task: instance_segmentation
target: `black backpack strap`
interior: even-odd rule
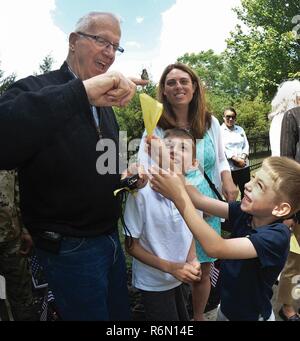
[[[225,201],[217,189],[215,185],[211,180],[205,171],[200,164],[200,162],[198,166],[198,167],[200,171],[204,176],[204,177],[208,183],[213,192],[214,192],[219,200],[225,202]]]
[[[221,201],[225,201],[222,197],[218,190],[217,189],[215,185],[211,180],[205,171],[204,172],[204,177],[208,183],[210,187],[216,195],[219,200]]]

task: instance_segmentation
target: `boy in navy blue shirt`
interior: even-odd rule
[[[152,177],[151,184],[152,188],[173,201],[184,218],[193,235],[201,244],[206,253],[211,257],[223,259],[221,269],[221,302],[218,313],[218,320],[274,320],[271,302],[272,292],[272,287],[285,264],[289,249],[290,237],[290,229],[282,221],[300,209],[300,165],[293,160],[283,157],[270,157],[264,160],[262,167],[245,186],[245,195],[241,203],[228,203],[212,199],[204,196],[191,186],[185,186],[182,178],[173,172],[158,173],[156,169],[151,170]],[[195,207],[209,214],[229,219],[232,227],[232,239],[222,239],[196,212]]]

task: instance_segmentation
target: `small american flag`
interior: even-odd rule
[[[212,263],[211,265],[210,272],[211,285],[214,287],[218,286],[217,285],[217,284],[219,277],[220,272],[219,268],[214,264],[216,263]]]
[[[29,263],[31,267],[32,277],[32,282],[35,290],[43,289],[43,304],[42,302],[41,310],[40,321],[47,321],[48,311],[48,304],[53,301],[55,300],[55,298],[53,292],[48,288],[48,284],[45,279],[42,266],[39,263],[36,255],[32,255],[30,258]]]
[[[41,309],[40,321],[47,321],[48,311],[48,305],[47,296],[45,296],[43,302]]]
[[[29,262],[31,267],[32,277],[32,281],[35,289],[41,289],[47,287],[48,285],[44,277],[43,270],[40,264],[39,263],[36,255],[32,255],[30,258]]]

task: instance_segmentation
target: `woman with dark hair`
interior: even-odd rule
[[[231,107],[224,110],[223,117],[224,122],[221,127],[221,130],[225,149],[225,153],[231,169],[231,173],[234,183],[238,186],[241,193],[241,200],[244,195],[244,185],[250,181],[249,153],[249,145],[246,134],[243,128],[236,124],[237,114],[236,110]]]
[[[219,192],[223,194],[228,201],[233,201],[236,199],[237,191],[232,179],[229,165],[225,156],[223,144],[218,120],[206,110],[205,92],[199,78],[193,70],[186,65],[180,63],[176,63],[167,66],[162,74],[159,82],[158,99],[163,105],[164,108],[163,113],[153,134],[163,139],[163,133],[165,129],[179,128],[186,129],[196,140],[196,157],[202,167],[215,185]],[[198,242],[196,242],[196,249],[197,257],[201,263],[202,274],[201,281],[193,284],[193,298],[194,320],[204,320],[204,311],[209,297],[211,285],[210,280],[210,271],[211,265],[216,259],[207,256]],[[198,181],[200,185],[201,192],[210,197],[215,198],[217,197],[203,176]],[[148,169],[151,163],[145,151],[143,139],[139,153],[139,161]],[[219,234],[221,229],[221,223],[219,217],[206,216],[205,219]]]

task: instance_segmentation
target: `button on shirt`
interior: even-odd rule
[[[225,153],[232,171],[236,170],[240,170],[241,168],[235,166],[231,160],[232,156],[236,156],[240,157],[244,154],[249,155],[249,145],[244,129],[238,125],[234,125],[234,127],[231,131],[224,123],[221,126],[222,137],[225,149]],[[246,162],[246,167],[249,167],[249,161],[247,157]]]

